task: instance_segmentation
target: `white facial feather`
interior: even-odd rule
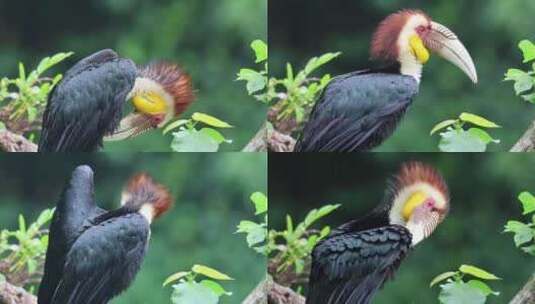
[[[149,204],[142,204],[144,205],[140,208],[139,213],[147,220],[149,224],[151,224],[154,218],[155,211],[153,206]]]
[[[418,14],[410,17],[406,23],[401,31],[397,42],[399,51],[399,55],[398,60],[401,66],[401,74],[410,76],[414,77],[417,81],[419,83],[421,79],[422,70],[423,66],[418,60],[412,52],[410,47],[409,42],[411,36],[416,34],[416,28],[419,26],[425,26],[428,24],[428,20],[423,16]]]
[[[424,182],[420,182],[412,185],[401,190],[395,197],[389,214],[390,224],[400,225],[406,227],[411,233],[413,238],[412,243],[414,246],[425,238],[424,228],[422,225],[410,221],[406,222],[402,215],[402,211],[406,203],[411,196],[412,195],[417,192],[423,192],[428,197],[432,198],[435,202],[436,207],[439,208],[446,209],[447,201],[443,194],[431,185]]]

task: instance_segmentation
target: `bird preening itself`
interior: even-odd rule
[[[445,218],[449,210],[449,197],[447,185],[441,176],[433,167],[417,162],[403,164],[400,171],[393,179],[386,192],[384,201],[366,216],[349,222],[333,230],[331,234],[317,244],[313,251],[308,293],[306,304],[364,304],[371,303],[373,297],[386,281],[390,280],[406,256],[413,247],[428,237]]]
[[[475,84],[479,79],[471,56],[455,34],[445,26],[433,21],[424,12],[417,10],[403,10],[389,16],[381,22],[372,38],[370,50],[371,58],[386,64],[386,68],[361,70],[333,78],[315,104],[313,109],[294,150],[296,152],[341,152],[366,151],[378,146],[392,134],[406,111],[418,93],[423,66],[430,58],[430,53],[435,53],[452,63],[463,71]]]
[[[43,118],[42,129],[38,150],[42,152],[92,152],[101,147],[104,140],[122,140],[136,136],[153,128],[161,128],[174,117],[180,115],[194,99],[190,76],[175,64],[160,62],[138,68],[132,60],[121,58],[112,50],[106,49],[95,53],[81,60],[65,73],[64,77],[49,95]],[[131,100],[135,111],[123,118],[123,109],[127,100]]]
[[[150,236],[150,224],[171,206],[172,200],[169,191],[146,174],[139,174],[132,177],[123,191],[120,208],[110,211],[99,208],[94,201],[93,171],[87,166],[81,166],[75,169],[57,205],[51,224],[43,278],[39,288],[38,297],[38,304],[105,304],[130,286],[140,268],[147,250]]]

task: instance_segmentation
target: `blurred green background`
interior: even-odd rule
[[[119,304],[139,304],[170,303],[171,287],[162,287],[163,281],[172,273],[190,269],[193,264],[202,264],[213,267],[233,277],[234,281],[221,283],[225,289],[234,293],[231,297],[224,297],[221,303],[240,303],[264,276],[266,267],[265,258],[248,248],[244,235],[234,233],[240,220],[245,219],[255,220],[254,209],[248,197],[255,191],[267,192],[266,156],[261,154],[220,153],[216,154],[133,154],[109,153],[92,155],[3,155],[0,160],[0,229],[17,229],[17,214],[23,214],[29,222],[35,220],[41,210],[55,206],[65,182],[77,164],[90,164],[95,172],[95,193],[100,206],[110,209],[118,206],[122,189],[130,176],[140,171],[148,172],[158,181],[169,187],[175,199],[175,205],[171,211],[153,223],[150,246],[141,270],[132,286],[112,303]]]
[[[508,151],[521,136],[535,116],[535,107],[515,96],[512,82],[503,82],[503,76],[509,67],[523,68],[521,53],[517,46],[521,39],[535,39],[535,20],[533,16],[535,1],[527,0],[504,1],[498,0],[451,1],[447,0],[428,1],[418,0],[341,0],[335,1],[313,0],[297,0],[289,1],[275,0],[270,2],[269,17],[270,71],[275,77],[285,76],[285,63],[290,62],[297,68],[302,68],[309,58],[328,52],[342,51],[343,55],[323,68],[314,75],[332,74],[337,75],[380,65],[369,62],[369,47],[372,34],[379,22],[390,14],[404,8],[419,8],[429,14],[434,20],[447,26],[457,34],[473,57],[479,76],[479,83],[476,87],[459,69],[435,55],[425,67],[419,95],[395,134],[380,147],[378,151],[437,151],[439,136],[430,137],[429,132],[435,124],[443,120],[456,117],[464,111],[482,115],[504,126],[499,130],[492,130],[492,134],[503,141],[500,145],[489,145],[491,151]]]
[[[133,0],[100,0],[78,1],[62,0],[40,1],[2,1],[0,7],[0,76],[16,77],[18,70],[18,61],[25,62],[27,69],[35,67],[40,59],[58,52],[73,51],[75,55],[49,73],[63,73],[78,60],[102,48],[112,48],[122,56],[133,59],[139,65],[162,59],[178,63],[192,76],[197,95],[197,99],[183,116],[188,118],[195,111],[208,113],[234,125],[234,129],[224,131],[225,136],[235,141],[232,145],[222,145],[222,150],[238,151],[252,138],[265,119],[266,108],[246,94],[245,83],[235,81],[237,73],[241,67],[254,67],[254,55],[249,46],[254,39],[267,39],[267,0],[159,0],[155,1]],[[106,143],[105,150],[136,151],[169,151],[171,135],[164,136],[157,130],[138,138],[119,143]]]
[[[442,173],[449,186],[451,197],[451,212],[430,238],[418,245],[403,262],[393,281],[387,283],[374,302],[378,304],[400,303],[411,304],[438,303],[439,287],[430,289],[429,284],[436,275],[447,271],[454,270],[462,264],[470,264],[479,266],[501,277],[501,281],[490,282],[490,286],[501,293],[499,297],[489,297],[489,304],[508,303],[535,270],[535,259],[515,247],[512,234],[501,233],[508,219],[529,220],[522,217],[521,207],[516,195],[525,190],[535,194],[535,176],[530,168],[535,168],[535,155],[503,153],[477,154],[399,153],[376,153],[372,154],[338,154],[269,155],[269,167],[270,229],[282,230],[285,225],[285,214],[291,214],[295,223],[302,221],[309,210],[328,204],[343,204],[340,208],[314,226],[318,228],[328,225],[335,227],[350,220],[359,218],[369,212],[382,200],[388,178],[395,175],[403,161],[418,160],[433,165]]]

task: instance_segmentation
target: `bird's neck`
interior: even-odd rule
[[[411,55],[406,55],[408,56],[402,56],[399,58],[400,68],[400,73],[403,75],[411,76],[411,77],[415,78],[418,83],[420,83],[422,74],[423,66],[415,57]]]

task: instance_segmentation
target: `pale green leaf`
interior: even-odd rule
[[[192,271],[196,273],[201,274],[207,277],[218,280],[233,280],[231,277],[216,270],[207,266],[197,264],[192,267]]]
[[[163,131],[163,133],[164,135],[171,131],[184,125],[188,123],[191,120],[185,119],[180,119],[178,120],[177,120],[168,124]]]
[[[267,60],[268,56],[268,47],[266,43],[261,40],[254,40],[251,44],[251,48],[254,50],[256,58],[256,63],[259,63],[264,61]]]
[[[531,62],[529,61],[535,60],[535,44],[528,40],[522,40],[519,44],[519,48],[521,49],[523,53],[524,63]]]
[[[232,125],[229,124],[217,118],[210,115],[198,112],[197,112],[192,115],[192,119],[196,121],[201,122],[207,125],[218,128],[232,128]]]
[[[255,207],[255,215],[258,215],[267,212],[268,208],[268,199],[266,195],[260,192],[256,192],[252,194],[250,198],[253,203],[254,203]]]
[[[500,278],[482,269],[475,266],[469,265],[461,265],[459,269],[462,273],[468,274],[481,279],[488,280],[499,280]]]
[[[178,272],[169,276],[165,281],[164,280],[163,286],[165,286],[171,283],[179,280],[189,275],[192,272],[181,271],[183,272]]]
[[[437,276],[431,281],[430,286],[431,287],[432,287],[438,283],[456,275],[458,273],[456,272],[450,271],[441,274]]]
[[[496,295],[496,296],[500,294],[499,292],[496,292],[491,289],[487,284],[479,280],[471,280],[466,283],[469,285],[480,290],[487,296],[491,294]]]
[[[525,191],[521,193],[518,197],[523,207],[523,214],[525,215],[531,213],[535,211],[535,196],[534,196],[530,193],[526,191]]]
[[[172,295],[171,300],[173,304],[217,304],[219,301],[219,296],[210,288],[204,285],[194,282],[185,282],[173,286],[174,290]]]
[[[475,136],[479,138],[486,144],[492,143],[496,143],[496,144],[500,143],[500,140],[494,139],[489,133],[482,129],[478,128],[471,128],[467,131],[470,133]]]
[[[430,133],[430,135],[432,135],[439,131],[448,127],[455,124],[457,121],[458,120],[449,119],[451,120],[446,120],[441,122],[434,126]]]
[[[440,303],[445,304],[484,304],[486,301],[486,297],[484,293],[478,288],[476,288],[463,282],[450,282],[440,286],[442,289],[439,295],[439,299]]]
[[[487,145],[478,137],[464,130],[449,130],[449,131],[441,133],[441,139],[439,143],[439,147],[440,151],[445,152],[486,152]]]
[[[210,280],[203,280],[199,283],[211,289],[216,295],[220,296],[225,295],[229,296],[232,295],[232,292],[228,292],[217,282]]]
[[[459,117],[462,121],[471,123],[478,126],[486,128],[500,128],[500,126],[495,123],[480,116],[474,114],[468,113],[464,112],[466,113],[462,113]]]
[[[207,135],[196,130],[185,130],[173,133],[173,140],[171,144],[171,149],[176,152],[217,152],[219,148],[218,142],[211,137]]]

